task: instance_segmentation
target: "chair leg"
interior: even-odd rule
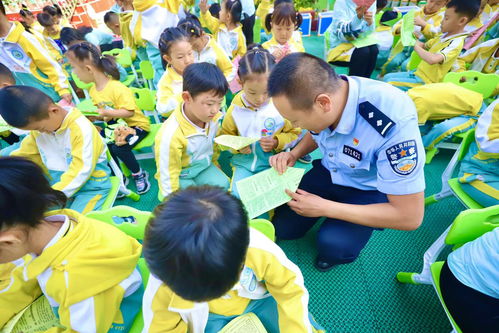
[[[448,182],[451,178],[458,163],[459,149],[455,151],[455,152],[446,168],[442,174],[441,180],[442,184],[441,190],[437,193],[425,198],[425,206],[435,203],[443,199],[452,195],[453,194],[451,190]]]

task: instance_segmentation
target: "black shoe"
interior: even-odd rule
[[[149,191],[151,185],[148,179],[149,175],[147,171],[143,170],[139,175],[132,177],[134,178],[138,194],[144,194]]]
[[[314,265],[316,269],[322,272],[326,272],[331,270],[335,265],[336,264],[331,264],[327,262],[322,260],[318,257],[317,257],[315,261]]]

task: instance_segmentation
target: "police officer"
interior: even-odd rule
[[[294,239],[302,237],[320,217],[326,217],[317,234],[318,255],[315,265],[320,271],[327,271],[335,265],[352,262],[368,242],[373,230],[385,228],[404,230],[414,230],[421,224],[424,212],[424,172],[425,156],[417,121],[415,106],[408,96],[388,84],[364,78],[340,76],[323,60],[305,53],[295,53],[284,58],[274,69],[270,76],[268,86],[269,94],[281,115],[294,125],[310,131],[292,151],[271,156],[270,163],[280,174],[289,166],[293,166],[298,158],[319,148],[323,156],[322,160],[314,161],[313,168],[304,176],[296,193],[286,191],[293,200],[277,209],[273,221],[278,239]]]

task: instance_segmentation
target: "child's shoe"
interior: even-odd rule
[[[312,163],[313,159],[311,155],[309,154],[307,154],[303,156],[298,159],[298,161],[305,164],[309,164]]]
[[[151,185],[148,179],[149,175],[147,171],[143,170],[137,175],[133,175],[134,180],[136,185],[137,193],[141,195],[144,194],[149,191]]]

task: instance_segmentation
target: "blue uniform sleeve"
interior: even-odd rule
[[[345,0],[337,0],[334,6],[332,23],[329,29],[331,33],[331,37],[339,40],[342,42],[350,42],[358,37],[362,33],[370,31],[374,31],[375,27],[374,21],[370,27],[366,21],[357,17],[356,12],[356,6],[353,1]],[[369,11],[376,12],[375,2],[369,9]]]
[[[404,195],[418,193],[425,190],[424,168],[425,162],[425,152],[418,126],[416,113],[414,111],[414,115],[399,121],[389,134],[385,143],[377,150],[377,186],[378,190],[386,194],[397,195]],[[406,105],[406,107],[415,107],[412,105]]]

